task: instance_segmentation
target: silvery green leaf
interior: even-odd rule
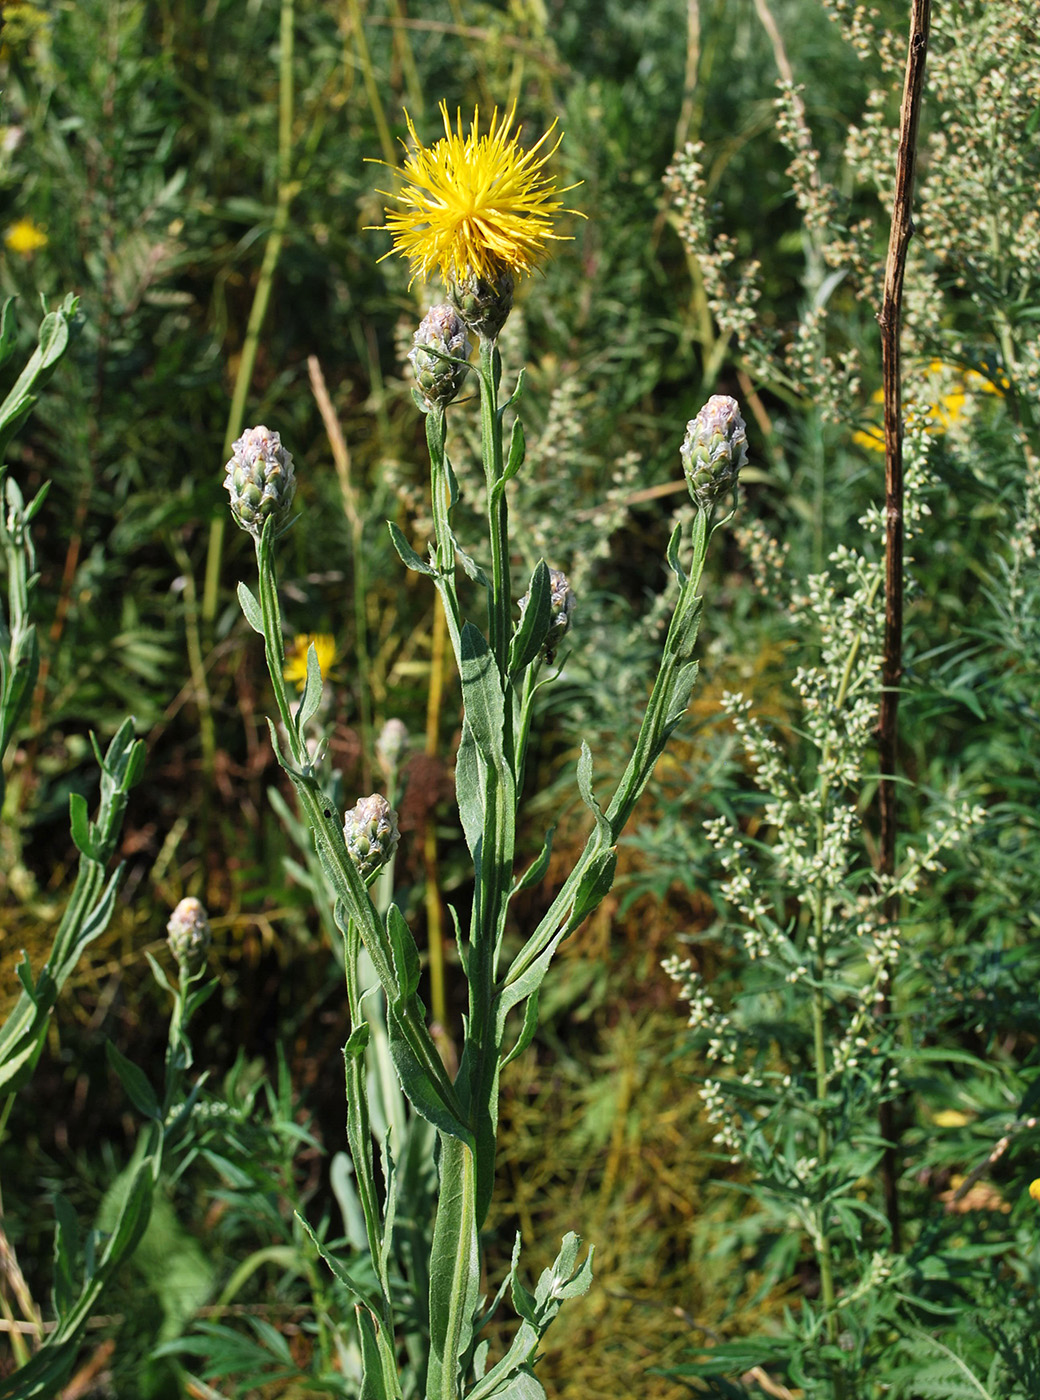
[[[436,570],[413,549],[397,525],[389,520],[387,524],[392,542],[402,562],[408,569],[430,577],[436,577]]]
[[[587,744],[583,739],[576,772],[579,791],[583,801],[594,815],[597,826],[609,843],[610,835],[610,828],[592,788],[593,765],[592,754]]]
[[[526,454],[525,436],[521,420],[517,417],[512,424],[510,445],[506,464],[501,481],[507,482],[517,475],[523,465]]]
[[[544,561],[539,561],[531,577],[524,610],[511,642],[508,668],[511,676],[515,676],[528,667],[540,654],[547,638],[552,618],[552,590],[549,570]]]
[[[682,534],[682,522],[678,522],[675,527],[670,538],[667,550],[667,562],[681,585],[685,585],[687,576],[681,564],[679,556],[679,550]]]
[[[323,682],[315,645],[311,641],[307,654],[307,669],[304,687],[295,717],[297,733],[303,742],[305,726],[316,712],[321,702]]]
[[[256,633],[263,635],[263,620],[260,606],[255,596],[245,583],[240,581],[237,587],[237,595],[243,613],[248,624]]]

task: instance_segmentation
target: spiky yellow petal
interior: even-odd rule
[[[405,116],[414,147],[404,161],[403,174],[407,183],[394,197],[401,208],[387,209],[384,229],[393,235],[393,252],[409,259],[414,277],[426,279],[437,269],[446,285],[472,274],[492,282],[504,268],[514,274],[527,273],[546,254],[548,243],[564,237],[553,232],[552,217],[563,210],[554,181],[544,168],[560,143],[544,148],[553,127],[528,151],[519,146],[520,128],[510,135],[516,107],[503,119],[495,108],[487,132],[479,133],[479,110],[475,110],[468,134],[464,134],[460,113],[453,128],[444,102],[440,103],[445,135],[430,147],[422,146],[410,117]]]

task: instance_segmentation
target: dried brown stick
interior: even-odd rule
[[[900,341],[903,289],[908,245],[913,232],[912,205],[918,134],[929,36],[931,0],[912,0],[909,42],[901,110],[894,199],[881,308],[878,318],[881,335],[886,473],[885,617],[882,668],[882,693],[878,720],[879,784],[879,875],[890,878],[894,873],[897,825],[896,768],[899,690],[902,672],[904,533]],[[880,1131],[888,1144],[882,1164],[886,1208],[894,1251],[901,1248],[901,1226],[897,1182],[898,1171],[896,1133],[892,1103],[886,1101],[880,1109]],[[899,918],[899,896],[889,893],[885,906],[885,917],[894,924]],[[890,985],[884,985],[880,1016],[886,1020],[891,1010]]]

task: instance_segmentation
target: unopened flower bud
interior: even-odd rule
[[[404,722],[397,718],[391,718],[384,725],[376,741],[376,754],[381,770],[388,779],[399,770],[401,760],[408,746],[409,735]]]
[[[498,336],[513,306],[514,278],[508,268],[502,268],[493,280],[486,280],[471,272],[462,282],[452,281],[449,292],[450,300],[467,326],[479,334],[493,340]]]
[[[443,358],[446,354],[458,360],[467,360],[472,349],[464,323],[453,307],[447,304],[440,304],[431,309],[421,323],[414,337],[414,347],[408,357],[414,368],[418,391],[428,404],[444,406],[451,402],[458,393],[466,373],[465,367]]]
[[[680,454],[691,495],[700,509],[707,511],[737,483],[740,469],[747,461],[746,427],[735,398],[714,394],[688,426]]]
[[[226,465],[226,476],[223,484],[229,493],[232,513],[240,527],[259,537],[268,517],[273,515],[278,529],[288,520],[296,485],[292,456],[282,445],[279,434],[261,425],[246,430],[233,444],[234,455]]]
[[[556,650],[569,630],[571,613],[576,601],[568,579],[562,571],[549,569],[550,587],[550,626],[543,648],[543,654],[546,661],[551,664],[554,659]],[[520,599],[519,608],[522,617],[526,610],[531,596],[527,593]]]
[[[211,940],[211,932],[207,912],[199,899],[192,897],[186,897],[180,901],[173,911],[167,924],[168,943],[179,966],[190,978],[196,976],[204,967]]]
[[[363,879],[368,880],[392,858],[399,841],[397,815],[383,796],[374,794],[360,800],[346,814],[344,825],[344,837],[348,852]]]

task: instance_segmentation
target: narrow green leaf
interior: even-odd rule
[[[80,1249],[80,1235],[77,1214],[68,1199],[59,1193],[53,1198],[56,1220],[54,1248],[54,1273],[52,1296],[55,1313],[59,1318],[72,1309],[78,1293],[75,1276],[75,1271]]]
[[[376,1317],[369,1309],[360,1306],[355,1308],[362,1351],[363,1371],[359,1400],[401,1400],[402,1393],[391,1342]]]
[[[304,741],[304,728],[316,712],[321,702],[323,681],[314,642],[308,646],[306,679],[303,692],[294,718],[299,738]]]
[[[526,454],[525,436],[521,419],[515,418],[512,426],[510,444],[507,460],[501,481],[505,483],[514,478],[520,470],[524,462]]]
[[[414,937],[398,906],[391,902],[386,914],[386,927],[391,946],[401,994],[397,1005],[401,1008],[412,999],[418,987],[421,973],[420,960]]]
[[[430,1358],[427,1379],[428,1400],[457,1395],[460,1360],[470,1345],[479,1298],[480,1262],[476,1223],[476,1190],[473,1148],[457,1139],[442,1136],[440,1146],[440,1190],[430,1260]]]
[[[91,859],[96,858],[94,835],[89,819],[87,802],[81,793],[72,791],[69,798],[70,816],[70,828],[73,841],[79,851],[85,856]]]
[[[240,581],[237,587],[237,594],[241,609],[249,626],[258,634],[263,635],[264,630],[263,625],[262,612],[258,601],[255,596],[245,583]]]
[[[472,1133],[449,1109],[429,1074],[416,1057],[404,1033],[398,1016],[391,1010],[387,1016],[391,1056],[403,1090],[415,1110],[427,1121],[447,1136],[472,1144]]]
[[[499,768],[503,766],[504,703],[501,680],[494,658],[486,640],[476,627],[467,621],[460,634],[460,664],[465,714],[478,751],[489,766]]]
[[[8,360],[13,352],[17,338],[17,325],[14,313],[14,307],[17,297],[11,296],[6,299],[0,312],[0,367]]]
[[[121,1051],[110,1041],[106,1041],[106,1053],[110,1066],[116,1073],[133,1104],[143,1116],[155,1120],[160,1119],[160,1105],[152,1087],[143,1071],[124,1056]]]
[[[436,577],[437,571],[431,564],[421,558],[408,542],[397,525],[391,521],[387,523],[392,542],[402,562],[408,569],[430,577]]]
[[[531,577],[525,609],[511,641],[509,659],[509,671],[511,676],[518,676],[539,656],[548,635],[552,615],[551,584],[549,570],[544,561],[539,561]]]
[[[609,843],[610,835],[610,828],[592,788],[593,766],[592,754],[587,744],[583,739],[576,772],[578,788],[583,801],[595,817],[597,826]]]
[[[461,738],[456,757],[455,775],[457,804],[466,841],[474,862],[475,872],[479,879],[484,812],[484,793],[473,733],[468,723],[464,717]]]
[[[502,1070],[521,1055],[531,1043],[537,1030],[540,989],[536,986],[527,999],[524,1010],[524,1019],[520,1034],[512,1049],[502,1058],[500,1066]]]
[[[667,559],[668,563],[679,582],[680,586],[685,585],[687,577],[679,559],[679,551],[682,535],[682,523],[678,522],[673,531],[667,549]]]

